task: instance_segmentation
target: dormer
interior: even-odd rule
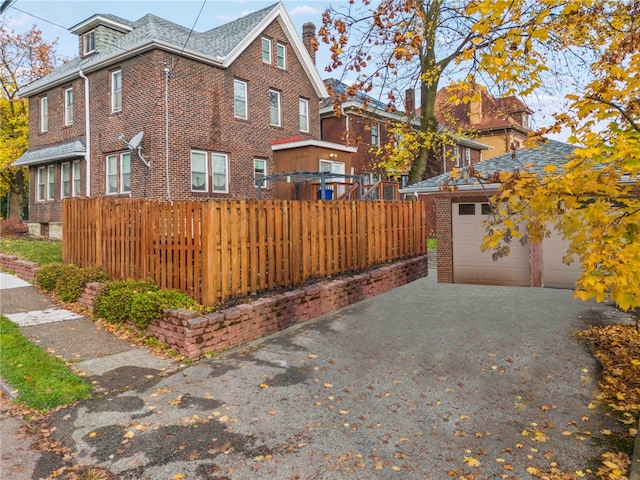
[[[133,22],[110,14],[97,14],[70,28],[70,31],[79,36],[79,56],[85,57],[104,50],[114,45],[117,40],[133,30]]]

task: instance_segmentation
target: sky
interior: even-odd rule
[[[97,13],[109,13],[133,21],[137,20],[149,12],[188,28],[194,27],[195,31],[205,31],[275,3],[278,0],[149,0],[127,1],[123,0],[107,1],[77,0],[58,1],[16,0],[3,14],[5,26],[17,33],[25,33],[35,24],[42,32],[44,40],[49,43],[57,40],[56,51],[60,61],[76,57],[78,50],[78,37],[67,30]],[[336,7],[348,0],[282,0],[286,9],[300,35],[303,23],[312,22],[319,28],[322,23],[322,13],[330,6]],[[534,126],[538,127],[551,123],[551,112],[561,104],[562,98],[544,95],[525,99],[528,105],[533,111]],[[329,73],[325,72],[325,67],[329,62],[330,57],[328,47],[321,43],[317,55],[316,63],[321,77],[339,76],[339,72]],[[567,138],[566,132],[549,137],[561,141]]]

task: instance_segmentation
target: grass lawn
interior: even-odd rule
[[[25,260],[31,261],[41,265],[52,263],[62,263],[62,242],[49,240],[23,239],[0,239],[0,253],[16,255]]]
[[[0,316],[0,342],[3,346],[0,350],[0,375],[15,389],[19,391],[18,400],[30,407],[40,410],[47,410],[62,405],[87,398],[90,394],[92,387],[88,382],[76,375],[60,360],[51,356],[41,348],[28,341],[20,332],[17,325],[4,316]]]

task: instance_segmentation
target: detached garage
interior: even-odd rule
[[[407,187],[400,192],[408,195],[415,195],[431,204],[435,210],[435,229],[438,248],[437,270],[438,282],[520,286],[541,286],[573,289],[580,274],[577,258],[570,266],[562,262],[567,253],[568,242],[555,232],[540,245],[521,244],[516,238],[510,245],[510,254],[494,261],[491,252],[482,252],[480,247],[485,233],[483,223],[489,213],[488,198],[495,193],[499,185],[494,183],[480,183],[474,178],[451,178],[449,174],[444,174]],[[483,178],[496,178],[496,173],[504,171],[512,172],[522,169],[525,164],[528,170],[544,176],[544,167],[550,164],[562,166],[575,147],[565,143],[550,140],[536,148],[521,149],[474,165],[475,172]]]

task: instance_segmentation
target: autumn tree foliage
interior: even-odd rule
[[[359,91],[384,91],[388,97],[388,109],[393,110],[400,106],[403,90],[415,87],[419,93],[419,133],[410,139],[417,144],[418,154],[410,166],[409,183],[414,183],[427,176],[439,173],[438,155],[443,138],[439,130],[435,112],[436,93],[444,74],[458,75],[464,85],[478,81],[499,85],[504,94],[528,95],[541,86],[547,69],[546,54],[563,47],[563,39],[549,36],[553,26],[572,14],[573,2],[561,0],[384,0],[375,3],[368,0],[351,0],[346,7],[330,8],[323,14],[323,25],[319,32],[321,40],[329,45],[333,59],[327,70],[343,69],[354,81],[346,95]],[[471,101],[473,92],[462,100]],[[344,99],[337,96],[337,103]]]
[[[570,105],[567,111],[556,114],[556,124],[548,129],[553,131],[563,127],[571,128],[573,134],[569,141],[577,145],[572,159],[562,169],[548,168],[547,176],[541,178],[522,172],[502,178],[504,182],[494,202],[496,214],[491,220],[484,246],[498,252],[507,245],[515,224],[528,225],[524,233],[534,243],[549,235],[549,228],[556,228],[571,244],[565,261],[579,261],[583,272],[576,287],[576,296],[583,299],[595,298],[598,302],[611,299],[624,309],[640,308],[640,187],[637,182],[640,175],[640,32],[640,0],[624,1],[589,1],[575,10],[572,20],[559,28],[557,34],[565,34],[572,43],[592,46],[595,59],[590,65],[591,80],[581,92],[569,95]]]
[[[18,88],[50,72],[55,65],[54,43],[47,43],[42,38],[41,31],[34,26],[24,34],[18,34],[6,27],[6,18],[0,24],[0,196],[10,194],[10,210],[7,217],[18,218],[22,215],[24,193],[28,184],[26,167],[13,167],[12,163],[28,148],[28,104],[26,99],[18,98]]]

